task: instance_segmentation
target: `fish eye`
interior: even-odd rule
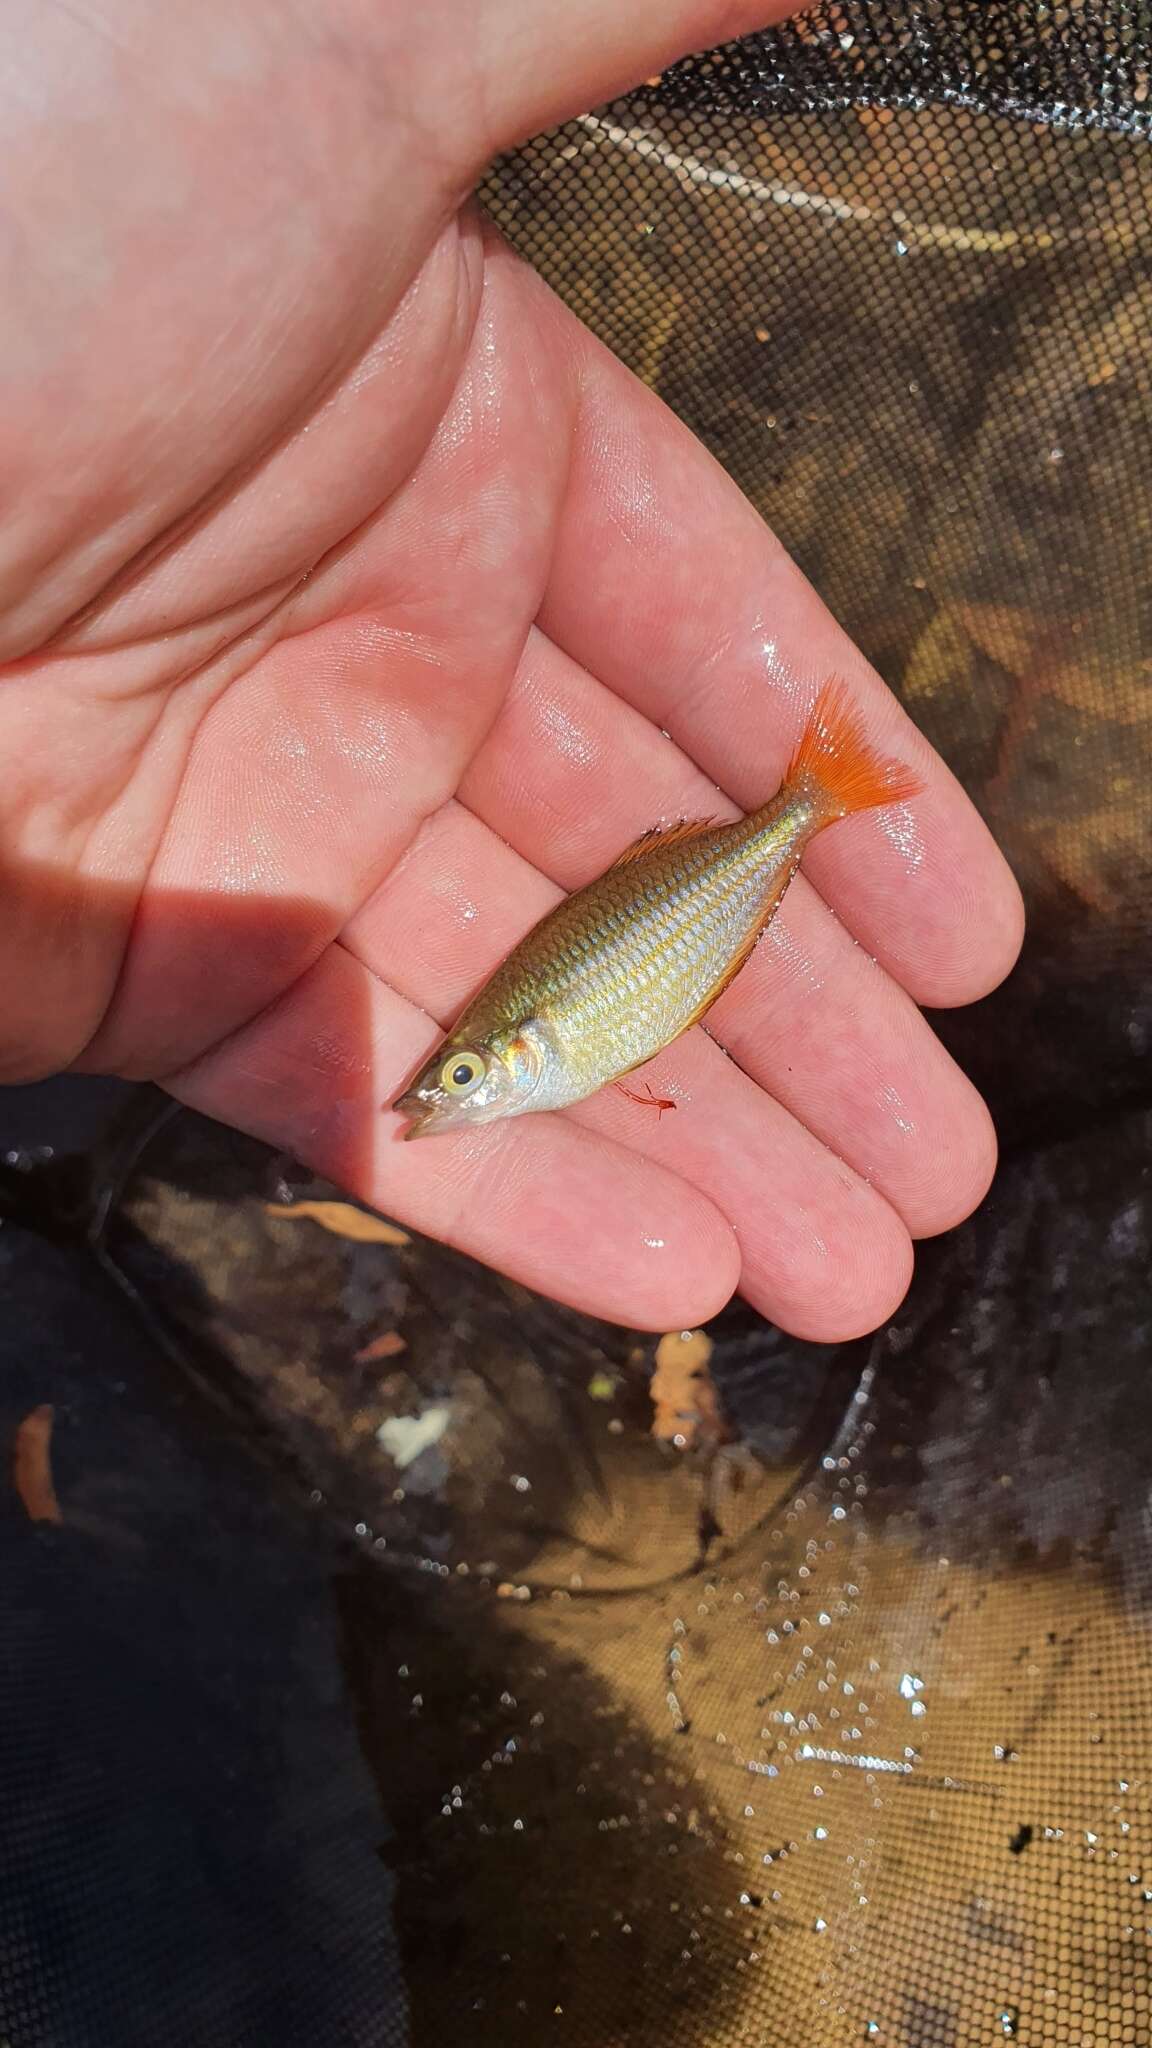
[[[478,1055],[470,1052],[454,1053],[445,1063],[441,1071],[441,1084],[447,1093],[458,1097],[473,1092],[484,1078],[487,1070],[486,1062]]]

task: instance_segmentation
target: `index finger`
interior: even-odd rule
[[[1020,894],[1007,863],[963,790],[838,624],[738,487],[676,417],[594,339],[577,328],[581,397],[569,482],[539,622],[552,640],[669,734],[746,811],[775,791],[820,683],[832,672],[847,678],[879,751],[907,761],[923,779],[923,792],[911,802],[850,818],[814,843],[804,860],[808,874],[860,942],[922,1003],[943,1006],[970,1001],[997,985],[1015,961],[1024,928]]]

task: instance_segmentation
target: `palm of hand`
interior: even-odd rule
[[[1000,979],[1019,943],[1019,903],[1007,871],[967,801],[728,480],[690,438],[474,219],[430,206],[389,279],[363,288],[364,245],[332,239],[309,281],[334,301],[280,355],[238,346],[239,370],[259,371],[248,412],[212,356],[200,377],[147,362],[148,420],[162,418],[162,457],[140,456],[145,484],[109,507],[110,441],[40,571],[13,568],[0,729],[14,772],[5,802],[10,1073],[74,1066],[158,1077],[179,1097],[294,1151],[369,1201],[579,1306],[644,1327],[671,1327],[710,1314],[736,1286],[789,1329],[834,1338],[873,1327],[907,1284],[911,1236],[947,1227],[980,1199],[994,1158],[987,1114],[914,1005],[970,1000]],[[833,668],[852,677],[876,740],[926,775],[913,817],[852,819],[819,842],[770,935],[708,1022],[658,1061],[653,1086],[679,1106],[663,1118],[611,1092],[563,1116],[534,1117],[412,1147],[383,1108],[464,999],[558,892],[590,878],[652,821],[762,801],[776,783],[816,684]],[[214,351],[231,312],[203,275],[194,321]],[[28,487],[52,493],[38,453]]]

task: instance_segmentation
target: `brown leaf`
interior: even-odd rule
[[[1152,680],[1144,665],[1127,666],[1116,662],[1106,651],[1073,641],[1066,657],[1044,664],[1038,673],[1037,686],[1053,694],[1087,720],[1111,721],[1124,726],[1152,724]]]
[[[407,1348],[406,1340],[396,1331],[386,1331],[357,1351],[354,1355],[354,1361],[360,1365],[387,1359],[403,1353]]]
[[[658,1345],[650,1391],[654,1409],[652,1434],[662,1441],[678,1441],[685,1448],[700,1441],[719,1442],[724,1438],[724,1427],[708,1368],[713,1343],[703,1331],[696,1330],[664,1334]]]
[[[44,1404],[31,1411],[17,1426],[13,1443],[12,1472],[15,1490],[29,1518],[35,1522],[62,1523],[63,1517],[52,1480],[50,1456],[54,1411],[51,1405]]]
[[[1050,627],[1036,615],[1035,611],[1021,606],[958,602],[953,605],[954,614],[982,652],[1014,674],[1027,674],[1031,667],[1037,651]]]
[[[1147,824],[1143,806],[1143,785],[1138,777],[1116,779],[1127,784],[1099,808],[1063,823],[1058,831],[1044,834],[1043,861],[1067,887],[1096,913],[1107,917],[1121,911],[1124,899],[1117,886],[1117,875],[1139,874],[1147,859]]]
[[[273,1217],[284,1219],[309,1218],[339,1237],[358,1242],[405,1246],[412,1242],[408,1234],[376,1215],[351,1204],[335,1201],[304,1201],[286,1205],[268,1203],[264,1212]]]
[[[920,633],[908,663],[904,679],[905,694],[914,702],[935,697],[944,692],[956,690],[959,679],[967,679],[972,663],[972,641],[949,607],[944,606],[933,616]]]

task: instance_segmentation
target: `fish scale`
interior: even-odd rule
[[[730,823],[695,822],[647,834],[598,879],[562,901],[530,931],[465,1010],[448,1037],[394,1106],[412,1118],[407,1136],[572,1104],[654,1057],[704,1013],[731,979],[774,914],[813,835],[852,812],[912,797],[920,784],[902,764],[883,761],[870,749],[843,685],[831,684],[820,694],[781,790],[756,812]]]
[[[795,868],[803,838],[812,830],[814,807],[807,793],[773,800],[760,811],[733,824],[700,828],[695,838],[658,837],[587,888],[569,897],[541,922],[460,1019],[458,1034],[470,1042],[481,1042],[497,1029],[530,1019],[546,1028],[565,1067],[565,1082],[550,1089],[552,1107],[585,1095],[601,1073],[617,1076],[648,1060],[681,1032],[701,1008],[701,995],[724,976],[733,958],[763,927]]]

